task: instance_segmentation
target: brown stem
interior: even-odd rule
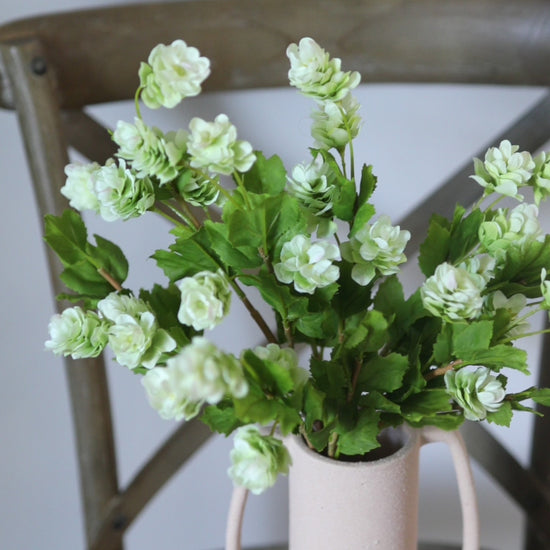
[[[462,364],[464,362],[461,360],[455,360],[447,365],[440,367],[428,372],[424,377],[427,382],[439,376],[443,375],[447,372]]]
[[[107,281],[108,281],[115,290],[120,291],[122,290],[122,286],[103,268],[99,268],[98,273]]]
[[[257,309],[253,306],[235,280],[230,279],[230,283],[234,289],[251,316],[258,326],[270,344],[271,343],[278,343],[277,339]]]
[[[359,357],[356,361],[355,369],[353,375],[352,381],[352,385],[349,391],[347,400],[349,404],[350,401],[351,402],[357,386],[358,380],[363,364],[362,360]]]

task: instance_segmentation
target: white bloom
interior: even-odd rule
[[[189,123],[190,134],[188,144],[188,152],[191,157],[190,165],[195,168],[205,168],[214,173],[229,175],[235,170],[242,172],[249,170],[256,158],[252,150],[252,146],[247,142],[237,140],[237,130],[225,114],[219,114],[213,122],[207,122],[195,116]]]
[[[535,202],[538,206],[541,201],[546,199],[550,194],[550,155],[546,152],[542,152],[534,159],[535,167],[533,177],[530,183],[534,189],[534,196]]]
[[[145,125],[141,119],[136,118],[133,125],[123,121],[119,121],[113,134],[113,141],[120,147],[116,155],[130,162],[133,170],[142,178],[148,176],[157,178],[160,184],[164,184],[173,180],[178,174],[178,164],[181,160],[186,150],[187,133],[182,130],[165,134],[157,128]]]
[[[367,223],[352,237],[350,241],[342,244],[342,254],[344,259],[354,264],[352,270],[352,277],[354,281],[363,286],[368,285],[376,275],[376,271],[383,275],[390,275],[399,272],[398,265],[406,261],[403,251],[410,237],[410,231],[400,230],[400,226],[392,226],[389,216],[381,216],[373,225]]]
[[[234,356],[222,352],[204,338],[200,337],[194,337],[191,343],[178,354],[167,361],[167,369],[177,369],[182,373],[181,386],[182,393],[189,402],[206,402],[210,404],[216,404],[226,396],[241,398],[246,396],[248,392],[248,385],[241,364]]]
[[[162,106],[169,108],[176,106],[182,99],[198,95],[201,91],[201,84],[210,75],[210,61],[205,57],[201,57],[199,52],[195,47],[190,47],[182,40],[176,40],[169,45],[159,44],[151,52],[148,58],[148,63],[142,63],[139,70],[140,84],[143,89],[141,95],[144,102],[148,107],[154,109]]]
[[[108,339],[107,332],[109,325],[94,312],[86,311],[77,306],[63,310],[62,314],[57,314],[52,317],[49,324],[49,330],[50,340],[46,341],[45,347],[57,355],[70,356],[74,359],[96,357],[103,351]]]
[[[544,241],[544,235],[538,219],[538,208],[533,204],[522,203],[511,210],[507,217],[508,210],[499,209],[497,215],[491,220],[480,223],[479,238],[481,243],[490,254],[499,260],[505,256],[508,248],[515,248],[524,251],[534,242],[540,242]]]
[[[197,331],[210,330],[217,326],[229,312],[231,296],[228,280],[223,271],[219,270],[215,273],[210,271],[202,271],[191,277],[184,278],[176,283],[181,293],[181,301],[177,319],[184,325],[191,326]]]
[[[462,268],[446,263],[442,263],[436,269],[434,274],[425,281],[420,290],[423,304],[426,309],[436,316],[453,321],[458,321],[466,319],[475,319],[480,315],[483,305],[483,299],[481,295],[484,285],[480,287],[480,278],[472,276],[469,272]]]
[[[336,245],[323,241],[311,242],[311,238],[304,235],[298,235],[284,244],[281,251],[280,262],[274,265],[275,275],[280,282],[288,284],[294,283],[294,287],[297,292],[313,294],[317,288],[323,288],[338,280],[339,274],[339,268],[331,263],[335,260],[340,260],[340,253]]]
[[[124,160],[120,159],[118,165],[113,161],[109,161],[94,174],[95,191],[99,201],[99,214],[107,221],[112,221],[120,219],[125,220],[134,217],[139,217],[152,207],[155,201],[154,189],[151,181],[147,178],[140,179],[131,170],[127,168]]]
[[[307,208],[315,215],[322,215],[330,211],[333,205],[332,201],[335,190],[335,186],[331,174],[329,166],[324,163],[321,155],[317,155],[311,163],[307,164],[299,164],[295,166],[292,172],[292,178],[289,179],[291,193]]]
[[[83,164],[73,163],[66,166],[64,171],[67,177],[65,184],[60,191],[65,197],[69,199],[69,204],[78,211],[91,210],[98,213],[99,207],[99,202],[95,192],[93,180],[93,176],[101,167],[96,162],[88,164]]]
[[[210,205],[218,201],[220,194],[219,188],[215,179],[211,179],[191,170],[187,170],[182,173],[176,181],[177,189],[184,200],[192,205],[202,207]]]
[[[448,371],[444,376],[447,391],[459,405],[463,408],[465,419],[476,421],[484,420],[489,412],[496,412],[501,406],[505,395],[505,391],[501,383],[495,376],[491,375],[491,371],[485,367],[477,367],[475,371],[471,371],[464,368],[457,371]]]
[[[472,278],[477,279],[477,284],[481,289],[494,277],[494,271],[496,263],[494,258],[487,254],[482,254],[472,257],[465,261],[460,263],[458,267],[466,270],[470,274]]]
[[[189,420],[198,414],[203,403],[201,402],[193,402],[188,400],[183,390],[182,381],[185,375],[178,367],[173,365],[165,367],[158,366],[148,371],[142,379],[141,382],[145,389],[151,407],[158,411],[159,415],[164,419],[185,420]]]
[[[518,152],[519,146],[511,144],[508,140],[503,140],[498,147],[492,147],[486,153],[484,162],[476,158],[474,162],[475,175],[470,177],[486,189],[486,193],[496,192],[510,197],[523,198],[518,192],[518,188],[526,185],[532,176],[535,164],[529,152]]]
[[[359,104],[349,93],[339,102],[326,101],[319,106],[318,110],[314,111],[312,115],[313,121],[311,133],[315,141],[315,146],[321,149],[328,149],[333,148],[340,150],[358,136],[361,120],[357,113],[359,109]]]
[[[342,72],[341,67],[341,61],[338,57],[331,59],[328,53],[323,49],[311,38],[301,38],[299,44],[290,44],[286,52],[291,66],[288,75],[290,83],[304,94],[320,101],[340,101],[353,89],[360,83],[360,74],[356,72]]]
[[[259,494],[274,485],[279,474],[288,474],[291,458],[286,448],[280,440],[270,436],[262,435],[256,426],[247,425],[236,430],[234,437],[234,446],[230,454],[232,465],[228,471],[229,475],[235,484],[246,488],[254,494]]]
[[[132,297],[118,294],[114,292],[98,303],[98,309],[102,315],[113,323],[109,329],[109,344],[114,353],[118,363],[131,369],[141,366],[150,369],[156,365],[162,353],[169,352],[175,349],[176,343],[170,335],[164,330],[159,328],[154,314],[142,300]]]

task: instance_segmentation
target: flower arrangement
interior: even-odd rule
[[[46,347],[57,354],[77,358],[98,356],[108,346],[117,362],[140,376],[150,403],[165,419],[186,420],[198,416],[216,432],[236,435],[229,473],[236,483],[258,493],[272,485],[279,473],[287,473],[290,459],[279,434],[300,433],[311,448],[336,459],[359,458],[378,446],[382,428],[406,423],[414,427],[430,425],[453,431],[466,419],[509,425],[514,411],[533,411],[524,400],[550,405],[550,390],[531,387],[513,394],[507,387],[507,370],[528,373],[527,353],[513,344],[530,333],[528,318],[539,310],[550,310],[550,237],[544,234],[537,218],[539,203],[550,195],[550,157],[543,153],[536,158],[505,141],[488,151],[484,160],[475,159],[473,180],[484,188],[483,198],[469,210],[458,204],[451,220],[434,214],[418,260],[426,281],[407,298],[398,279],[410,234],[383,215],[377,216],[371,198],[377,183],[371,165],[356,170],[353,145],[361,126],[359,106],[352,93],[361,80],[358,72],[348,72],[310,37],[288,47],[290,84],[314,101],[311,159],[287,172],[278,156],[268,158],[237,136],[237,130],[224,113],[211,122],[193,117],[188,129],[167,133],[145,124],[139,106],[174,108],[185,98],[196,96],[210,72],[210,61],[182,41],[156,46],[139,70],[135,122],[119,122],[111,136],[119,150],[105,165],[72,163],[66,167],[67,182],[61,190],[74,209],[46,218],[45,239],[63,262],[62,280],[71,292],[60,297],[77,304],[52,317]],[[124,287],[129,265],[119,247],[97,235],[93,245],[78,211],[93,210],[106,220],[125,220],[153,212],[171,221],[174,243],[153,255],[168,282],[136,293]],[[204,336],[228,317],[232,300],[241,300],[265,339],[264,346],[243,349],[239,357],[219,349]],[[265,319],[243,288],[254,287],[273,313]],[[504,197],[517,201],[517,206],[498,207]],[[533,193],[533,204],[524,201],[523,189]]]

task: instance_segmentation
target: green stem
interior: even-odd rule
[[[119,291],[123,290],[123,287],[102,267],[97,269],[98,272],[115,290]]]
[[[245,202],[248,208],[251,209],[252,207],[248,194],[248,193],[244,185],[244,182],[240,174],[237,171],[233,171],[233,176],[238,186],[241,190],[242,191]]]
[[[501,343],[505,344],[521,338],[525,338],[542,334],[550,333],[550,329],[546,329],[544,330],[536,331],[528,333],[525,333],[515,337],[511,337],[500,342]]]
[[[142,120],[142,118],[139,101],[140,95],[143,89],[141,86],[137,88],[134,99],[136,113],[139,119]]]
[[[337,449],[338,435],[336,432],[332,432],[329,437],[328,446],[328,450],[327,450],[329,458],[337,458]]]

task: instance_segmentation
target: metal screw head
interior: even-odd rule
[[[45,59],[41,57],[34,57],[31,61],[31,70],[35,75],[39,76],[43,76],[47,71],[47,65]]]

